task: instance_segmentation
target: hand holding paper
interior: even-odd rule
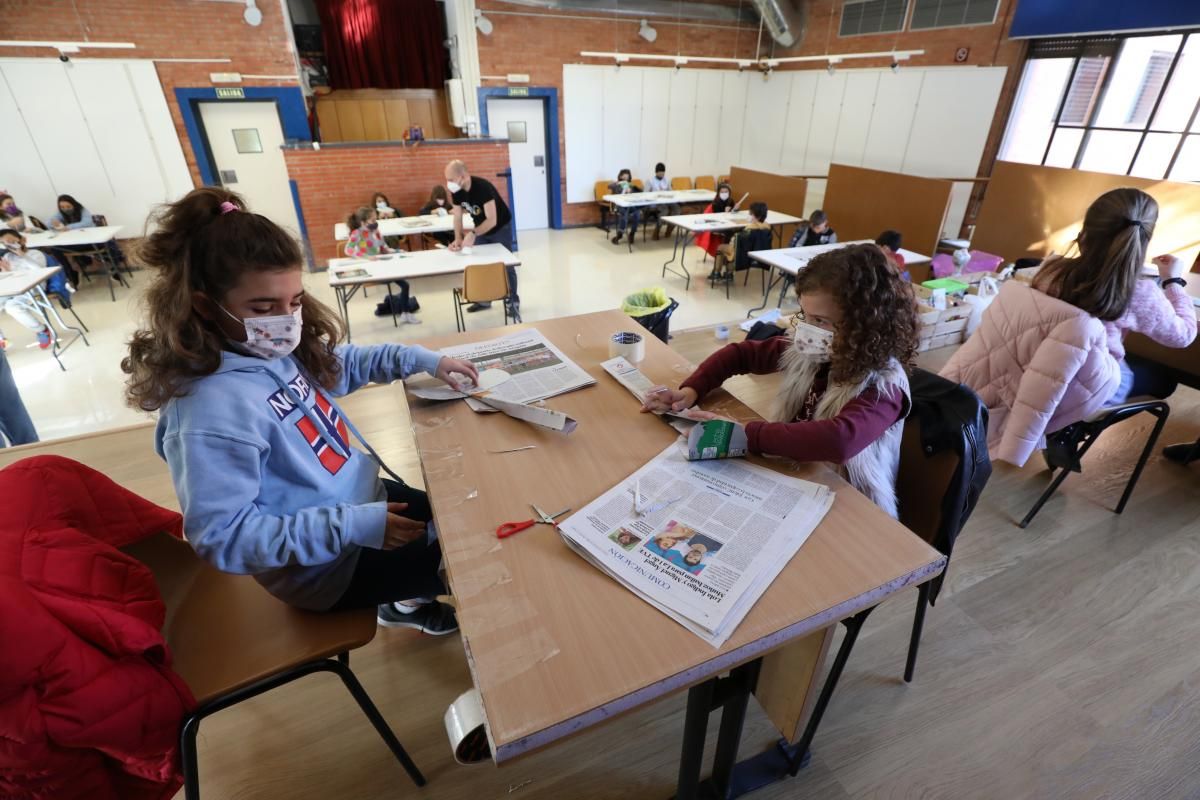
[[[470,383],[475,384],[479,379],[478,369],[471,361],[443,356],[439,362],[436,370],[435,377],[452,386],[459,385],[451,378],[452,372],[470,378]]]

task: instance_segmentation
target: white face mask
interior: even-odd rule
[[[299,344],[302,333],[302,308],[298,308],[291,314],[240,319],[218,304],[221,309],[233,319],[243,324],[247,337],[246,341],[235,343],[254,355],[268,360],[272,360],[285,357],[293,352]]]
[[[727,192],[722,191],[719,195],[720,199],[723,200],[728,200],[730,196],[728,192]]]
[[[376,207],[381,210],[388,208],[387,202],[381,200],[376,202]]]
[[[794,346],[807,358],[822,363],[831,361],[831,351],[834,333],[802,321],[797,321],[794,337]]]
[[[447,188],[451,194],[455,194],[459,192],[463,189],[462,185],[456,182],[452,181],[447,181]]]
[[[444,200],[439,198],[435,201],[438,207],[444,206],[445,201]]]

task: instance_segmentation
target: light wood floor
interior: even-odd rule
[[[1038,457],[1022,470],[1000,464],[955,551],[942,597],[927,619],[916,679],[910,686],[900,681],[915,591],[886,604],[868,621],[814,746],[814,761],[798,778],[753,795],[762,798],[1200,798],[1200,573],[1200,467],[1182,468],[1154,456],[1123,516],[1110,513],[1150,425],[1139,420],[1109,431],[1088,455],[1083,476],[1073,476],[1025,532],[1015,525],[1046,482]],[[682,694],[503,767],[458,767],[451,758],[441,720],[445,708],[470,682],[460,642],[381,629],[375,642],[351,657],[358,675],[430,780],[423,791],[412,786],[333,676],[318,675],[205,720],[200,735],[202,790],[208,798],[425,798],[429,800],[667,798],[672,794],[682,726]],[[1200,393],[1182,388],[1174,397],[1164,444],[1200,436]],[[775,734],[753,704],[741,753],[747,756],[771,744]],[[672,345],[695,362],[718,346],[708,329],[677,335]],[[933,353],[926,361],[936,367],[946,354]]]

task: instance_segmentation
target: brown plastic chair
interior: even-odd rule
[[[716,191],[716,182],[712,175],[705,175],[703,176],[698,176],[695,180],[695,188],[711,191]]]
[[[604,195],[609,194],[609,181],[599,180],[594,183],[594,195],[596,203],[599,205],[601,217],[601,228],[607,234],[609,229],[608,220],[609,216],[612,212],[612,205],[603,199]]]
[[[730,175],[720,175],[719,178],[718,183],[732,184],[731,177]]]
[[[645,191],[644,182],[640,179],[635,178],[631,180],[632,185],[636,187],[640,191]]]
[[[671,186],[672,190],[679,191],[691,190],[693,187],[692,180],[686,177],[677,177],[671,179]]]
[[[187,542],[162,532],[121,550],[145,564],[153,573],[167,610],[162,632],[174,656],[173,668],[189,687],[199,705],[183,722],[180,738],[186,800],[199,800],[199,779],[196,739],[202,718],[315,672],[333,672],[338,676],[413,781],[423,787],[425,780],[349,667],[349,651],[364,646],[375,637],[376,609],[323,613],[306,612],[290,607],[273,597],[252,578],[220,572],[199,557]]]
[[[466,330],[462,307],[474,303],[491,302],[506,299],[509,294],[506,267],[502,261],[487,264],[467,266],[464,271],[463,286],[453,288],[457,329],[461,332]],[[507,303],[504,308],[504,324],[508,325],[509,317]]]

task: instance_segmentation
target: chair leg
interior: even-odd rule
[[[180,748],[182,769],[184,780],[185,800],[199,800],[200,794],[199,785],[198,762],[196,743],[200,718],[194,714],[185,719],[181,730],[180,739]]]
[[[920,584],[916,610],[914,618],[903,681],[907,683],[912,681],[922,632],[924,619],[928,603],[932,581]]]
[[[1158,419],[1149,436],[1145,446],[1133,471],[1115,511],[1118,515],[1122,513],[1157,441],[1169,415],[1169,408],[1165,403],[1161,407],[1146,409]]]
[[[346,663],[340,660],[331,664],[333,669],[341,678],[346,687],[399,762],[416,785],[420,787],[426,785],[426,780],[409,756],[391,729]]]
[[[1061,469],[1053,479],[1050,484],[1019,524],[1019,528],[1026,529],[1034,517],[1045,503],[1053,494],[1070,473],[1069,469]]]

